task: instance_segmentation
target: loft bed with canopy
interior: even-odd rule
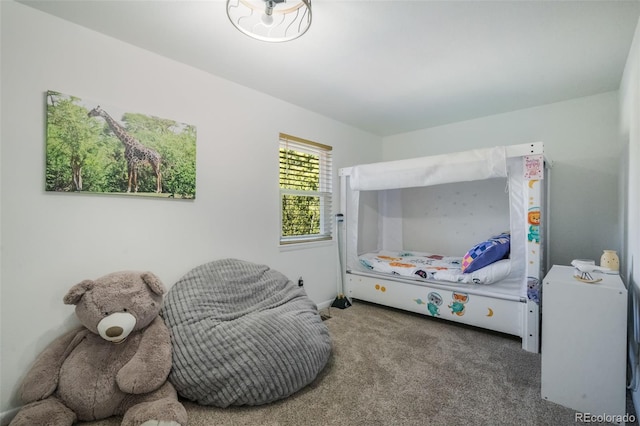
[[[394,161],[360,165],[340,169],[342,219],[339,224],[342,290],[347,298],[362,300],[521,337],[524,350],[539,352],[541,279],[545,271],[545,246],[548,217],[546,209],[547,172],[542,143],[536,142]]]

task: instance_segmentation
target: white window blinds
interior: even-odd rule
[[[332,239],[332,168],[331,155],[332,147],[281,133],[279,150],[280,215],[281,229],[280,244],[288,244]]]

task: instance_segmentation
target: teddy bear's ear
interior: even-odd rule
[[[150,272],[144,272],[140,275],[142,279],[155,294],[159,295],[163,295],[166,291],[166,290],[163,284],[157,276]]]
[[[63,298],[64,303],[68,305],[76,305],[80,300],[84,294],[86,292],[91,289],[95,286],[95,282],[92,280],[83,280],[83,281],[73,286]]]

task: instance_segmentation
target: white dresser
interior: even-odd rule
[[[554,265],[543,281],[541,355],[541,394],[543,398],[580,412],[595,415],[624,416],[626,409],[626,348],[627,326],[627,291],[618,275],[592,273],[593,278],[603,278],[599,283],[582,283],[573,277],[575,267]],[[613,418],[609,422],[620,423],[619,419]]]

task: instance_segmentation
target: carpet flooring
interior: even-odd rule
[[[312,384],[286,399],[265,406],[219,408],[201,406],[184,401],[189,417],[189,426],[209,426],[218,425],[241,426],[267,425],[271,426],[334,425],[338,426],[441,425],[576,425],[575,411],[542,399],[540,395],[540,355],[522,351],[520,340],[510,336],[367,303],[355,301],[352,307],[342,309],[322,310],[332,337],[332,355],[327,365]],[[86,426],[118,426],[120,419],[111,418],[106,420],[82,423]]]

